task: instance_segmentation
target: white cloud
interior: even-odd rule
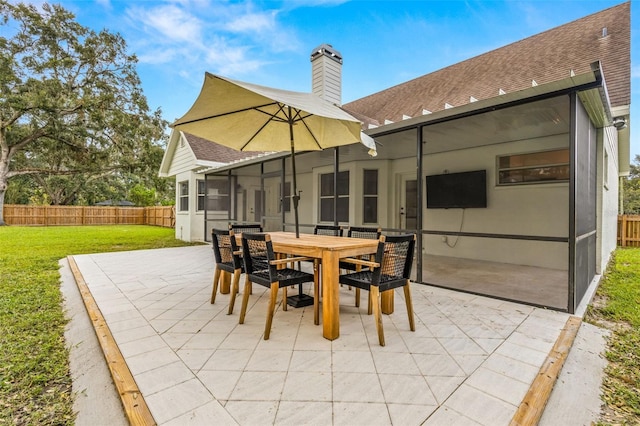
[[[126,9],[126,17],[129,22],[126,39],[143,64],[160,64],[173,63],[172,71],[178,74],[199,74],[205,70],[225,75],[240,76],[256,71],[271,61],[275,53],[295,51],[299,46],[295,30],[284,26],[279,21],[279,11],[270,9],[258,9],[252,2],[237,2],[194,0],[176,0],[164,3],[138,3]]]
[[[193,41],[199,41],[202,36],[202,24],[200,20],[183,9],[175,5],[164,5],[156,8],[147,8],[135,7],[128,10],[127,13],[130,19],[142,25],[150,32],[152,36],[163,36],[168,41],[186,42]]]
[[[268,13],[249,13],[237,17],[226,25],[226,29],[232,32],[243,33],[251,33],[272,32],[276,26],[275,18],[276,14],[273,12]]]

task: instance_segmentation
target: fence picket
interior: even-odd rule
[[[71,225],[105,225],[116,224],[153,225],[165,227],[175,227],[175,210],[173,206],[129,207],[105,206],[47,206],[25,205],[12,205],[6,204],[4,208],[4,221],[9,225],[31,225],[48,226]]]
[[[622,247],[640,247],[640,215],[618,215],[618,244]]]

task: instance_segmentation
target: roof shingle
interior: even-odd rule
[[[223,163],[228,163],[252,157],[262,153],[259,152],[243,151],[238,151],[211,141],[184,132],[185,137],[196,157],[199,160],[211,161]]]

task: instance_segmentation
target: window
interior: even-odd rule
[[[334,210],[334,173],[320,174],[320,222],[333,222],[334,218],[333,214]],[[337,185],[338,189],[337,214],[339,222],[349,222],[349,171],[338,172],[338,180]]]
[[[364,170],[363,195],[363,223],[378,223],[378,170]]]
[[[197,180],[197,211],[203,211],[205,206],[205,193],[206,195],[205,186],[205,181],[203,180]]]
[[[285,182],[284,187],[284,198],[282,195],[282,186],[279,186],[280,200],[281,198],[282,202],[278,207],[278,213],[282,213],[282,206],[284,206],[284,212],[291,212],[291,182]]]
[[[189,185],[188,181],[184,181],[179,183],[179,211],[189,211]]]
[[[547,183],[568,181],[570,172],[569,163],[569,149],[558,149],[549,151],[503,156],[498,156],[498,185],[513,185],[537,183]]]
[[[206,181],[206,195],[207,201],[206,206],[208,211],[226,212],[229,208],[229,195],[228,191],[229,187],[229,182],[227,177],[223,178],[209,177]]]

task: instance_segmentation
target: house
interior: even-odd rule
[[[337,223],[347,226],[380,226],[385,233],[418,232],[417,255],[413,281],[575,313],[588,301],[616,245],[616,220],[619,209],[619,179],[629,173],[630,35],[630,3],[627,2],[341,106],[363,123],[364,132],[376,140],[378,156],[372,159],[360,144],[296,155],[302,232],[310,232],[315,223]],[[262,153],[231,162],[198,168],[193,157],[189,167],[177,167],[178,151],[163,161],[163,172],[181,182],[189,182],[196,169],[203,177],[201,196],[206,207],[197,221],[190,221],[191,235],[176,227],[176,236],[192,240],[198,227],[206,237],[212,229],[234,221],[261,222],[266,230],[292,230],[289,153]],[[331,45],[321,45],[311,53],[313,92],[340,106],[342,57]],[[199,214],[190,209],[185,218]]]
[[[204,171],[259,156],[263,153],[243,152],[237,151],[192,135],[179,132],[172,132],[160,167],[159,176],[164,177],[175,176],[176,182],[176,238],[188,241],[204,241],[205,191],[205,178]]]

